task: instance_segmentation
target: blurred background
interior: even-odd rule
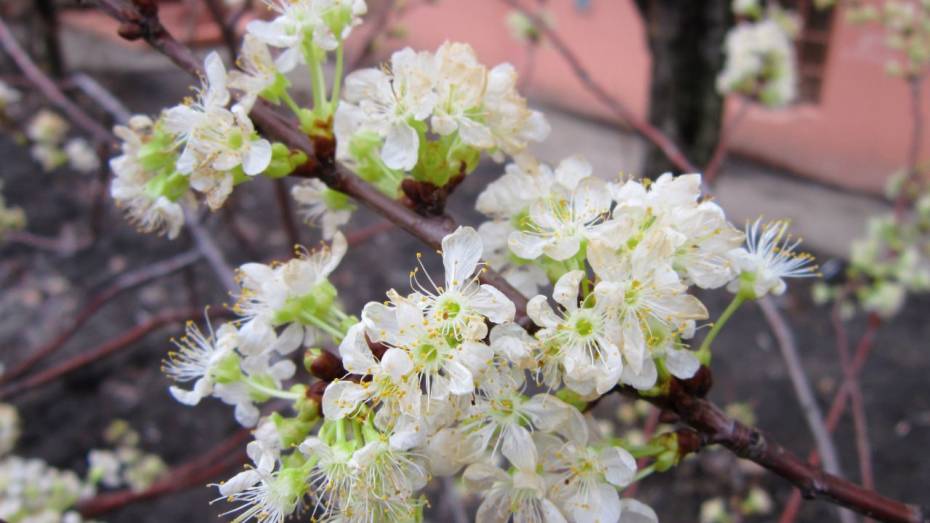
[[[850,23],[842,4],[822,10],[812,0],[786,0],[778,3],[796,13],[797,98],[785,107],[773,108],[741,95],[720,96],[713,81],[722,66],[725,32],[737,22],[728,1],[616,0],[526,0],[521,4],[546,20],[559,42],[530,30],[508,0],[370,0],[366,21],[350,39],[348,62],[373,67],[404,46],[432,50],[447,40],[470,42],[484,64],[512,63],[521,75],[521,92],[548,115],[553,134],[533,152],[550,163],[579,152],[591,161],[597,174],[611,179],[619,173],[652,176],[674,168],[627,124],[631,119],[650,122],[673,139],[699,166],[710,161],[723,132],[729,143],[713,193],[737,226],[757,217],[786,218],[820,261],[848,259],[852,242],[863,235],[869,219],[893,208],[884,195],[886,184],[908,164],[916,122],[930,117],[930,89],[922,89],[915,107],[909,82],[885,73],[893,57],[882,25]],[[7,132],[0,131],[0,169],[6,201],[24,209],[27,234],[11,235],[0,247],[0,360],[9,368],[66,332],[94,300],[132,272],[184,254],[195,244],[186,234],[174,242],[136,233],[110,204],[98,204],[102,177],[61,166],[47,171]],[[172,401],[158,366],[180,324],[167,323],[118,352],[6,399],[18,407],[24,430],[15,451],[64,469],[87,471],[87,451],[106,444],[105,431],[114,418],[126,420],[139,434],[138,447],[161,457],[169,471],[216,446],[238,430],[228,408],[212,400],[192,409]],[[848,334],[854,343],[867,331],[875,346],[860,378],[877,488],[892,497],[929,504],[930,466],[925,457],[930,434],[930,298],[912,294],[902,312],[872,332],[865,313],[852,313]],[[22,46],[69,93],[86,102],[94,98],[81,86],[88,77],[115,95],[130,112],[154,114],[191,93],[192,79],[142,43],[128,43],[117,35],[118,24],[86,3],[63,0],[2,0],[0,14],[13,28]],[[803,456],[814,447],[776,340],[757,308],[745,306],[720,338],[712,398]],[[777,521],[792,491],[788,484],[725,452],[709,450],[667,474],[654,475],[643,482],[636,496],[653,506],[663,522]],[[167,310],[194,310],[231,300],[205,264],[195,260],[168,272],[170,276],[136,285],[109,301],[31,373],[54,367],[118,337]],[[405,289],[417,242],[362,210],[349,227],[359,241],[333,279],[350,311],[393,287]],[[268,182],[238,196],[231,209],[211,217],[206,226],[217,237],[230,264],[288,256],[290,241],[275,201],[282,188]],[[842,382],[831,306],[814,304],[810,281],[792,285],[779,302],[794,329],[800,357],[821,410],[827,410]],[[209,505],[216,491],[196,486],[122,507],[99,517],[112,522],[207,521],[223,511],[223,504]],[[158,1],[162,21],[172,34],[201,53],[228,48],[214,14],[203,0]],[[651,408],[615,397],[597,406],[616,432],[652,430],[660,421]],[[503,170],[490,160],[467,178],[449,207],[459,222],[476,225],[482,220],[473,208],[475,196]],[[839,419],[834,438],[845,476],[859,481],[853,422],[848,414]],[[222,16],[240,30],[251,19],[268,15],[262,2],[225,1]],[[27,93],[32,89],[7,56],[0,53],[0,79]],[[806,501],[798,521],[836,521],[837,513],[825,504]],[[719,291],[700,296],[715,316],[725,307],[729,296]],[[232,445],[228,466],[200,485],[231,475],[242,449]],[[930,133],[918,134],[918,159],[930,159]],[[300,225],[298,237],[307,246],[317,241],[318,233]],[[42,98],[29,96],[27,115],[48,105]],[[455,511],[436,502],[436,521],[447,520]],[[100,119],[112,123],[113,114],[91,103]],[[308,79],[292,78],[306,101]]]

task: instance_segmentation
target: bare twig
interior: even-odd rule
[[[288,191],[286,183],[283,179],[279,179],[273,181],[275,195],[278,205],[278,209],[283,227],[288,238],[290,248],[300,244],[300,237],[299,230],[292,211],[291,201],[291,197]]]
[[[219,29],[225,46],[229,54],[230,60],[235,60],[238,50],[238,36],[235,30],[235,25],[229,24],[224,9],[219,0],[204,0],[211,17]]]
[[[347,234],[346,239],[349,246],[354,246],[362,244],[373,238],[394,228],[394,224],[387,221],[381,221],[357,230]]]
[[[814,438],[815,444],[823,459],[824,470],[832,474],[842,476],[838,457],[835,446],[824,422],[823,415],[815,397],[811,386],[800,360],[793,334],[785,319],[778,313],[775,305],[770,298],[766,297],[758,301],[761,309],[773,331],[803,415]],[[840,510],[839,515],[841,520],[845,523],[854,523],[855,520],[850,512]]]
[[[179,311],[172,311],[159,314],[144,323],[134,327],[94,349],[82,352],[61,364],[35,374],[27,378],[12,384],[0,390],[0,397],[7,400],[12,397],[54,381],[85,366],[107,357],[131,345],[141,339],[154,330],[191,318],[200,312],[196,309],[187,309]]]
[[[386,0],[374,19],[370,24],[370,28],[367,33],[366,38],[361,47],[361,51],[348,64],[347,71],[354,71],[367,62],[375,52],[377,45],[377,39],[381,37],[387,27],[396,6],[396,0]]]
[[[78,511],[86,518],[97,517],[127,505],[146,500],[154,499],[192,488],[201,487],[203,483],[217,477],[224,472],[244,462],[246,457],[241,447],[250,435],[249,429],[240,429],[211,450],[205,453],[198,453],[196,458],[173,468],[164,474],[163,478],[142,491],[125,490],[100,494],[79,504]]]
[[[851,375],[858,376],[863,369],[873,346],[874,337],[881,322],[877,316],[870,315],[867,329],[860,340],[850,366]],[[845,411],[851,392],[848,381],[844,377],[844,381],[835,395],[825,421],[827,430],[832,433],[836,428],[841,417]],[[795,490],[790,497],[779,519],[779,523],[791,523],[795,521],[802,498],[801,491]],[[815,466],[820,462],[820,456],[815,448],[808,457],[808,461]]]
[[[234,272],[226,260],[222,251],[216,243],[209,232],[204,228],[195,212],[184,208],[185,222],[198,248],[211,267],[214,273],[226,290],[231,293],[235,293],[238,289]]]
[[[920,171],[920,152],[923,136],[923,117],[922,98],[923,76],[914,76],[908,79],[912,124],[910,140],[906,161],[907,174],[894,204],[895,217],[900,220],[903,216],[912,197],[912,184],[919,183]]]
[[[852,372],[852,363],[849,351],[848,336],[840,314],[840,306],[838,300],[831,311],[831,318],[837,338],[837,349],[845,381],[845,385],[850,391],[850,401],[856,439],[856,443],[860,472],[860,479],[866,488],[874,488],[874,481],[872,472],[871,451],[867,428],[865,409],[861,389],[857,375]]]
[[[22,71],[25,76],[37,87],[50,102],[65,113],[67,117],[99,143],[112,143],[112,138],[110,132],[82,109],[66,97],[54,82],[43,72],[36,65],[23,50],[16,40],[6,23],[0,17],[0,45]]]
[[[101,308],[122,293],[173,273],[196,262],[202,256],[199,251],[193,250],[153,263],[142,268],[124,273],[117,277],[111,285],[91,298],[77,315],[69,326],[51,341],[36,350],[20,363],[12,367],[4,375],[0,376],[0,383],[9,381],[23,374],[45,358],[58,350]]]
[[[697,168],[672,141],[672,140],[647,120],[639,117],[592,77],[589,71],[585,68],[580,59],[561,37],[549,27],[539,15],[527,9],[517,0],[501,0],[526,16],[543,36],[545,40],[549,41],[571,68],[577,78],[588,91],[607,107],[622,121],[628,125],[638,134],[659,148],[672,163],[683,172],[699,172]]]
[[[111,116],[116,123],[127,123],[131,116],[131,113],[121,101],[92,77],[83,73],[77,73],[69,76],[69,84],[80,90],[91,99]]]

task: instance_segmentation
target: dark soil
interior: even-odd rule
[[[143,449],[160,454],[168,464],[180,464],[208,449],[237,429],[230,408],[210,399],[193,409],[171,400],[158,364],[169,348],[168,338],[181,330],[180,326],[156,332],[118,355],[85,368],[60,381],[16,398],[25,426],[17,453],[43,458],[55,466],[84,471],[87,450],[103,445],[102,431],[113,417],[126,419],[141,433]],[[3,286],[0,316],[0,360],[9,366],[65,328],[87,298],[122,271],[143,266],[192,247],[186,235],[173,242],[137,233],[108,205],[103,234],[91,247],[68,257],[12,243],[0,247],[0,280]],[[862,378],[877,484],[882,493],[912,502],[930,504],[930,470],[925,447],[930,440],[930,321],[930,298],[912,298],[905,312],[880,330],[874,351]],[[758,425],[790,449],[805,455],[813,445],[772,336],[757,309],[750,305],[739,311],[717,342],[712,399],[722,404],[747,401],[754,409]],[[724,451],[710,450],[673,471],[643,480],[637,496],[655,508],[663,522],[697,522],[700,503],[710,497],[740,495],[753,483],[765,487],[775,499],[774,513],[753,521],[774,520],[791,490],[783,480],[747,467],[736,467],[736,460]],[[67,227],[85,236],[95,180],[63,169],[46,174],[5,135],[0,137],[0,169],[7,201],[25,208],[32,233],[53,237]],[[221,304],[229,301],[205,263],[199,263],[194,269],[127,293],[99,312],[46,366],[91,349],[159,311],[196,304]],[[418,249],[434,265],[433,254],[400,231],[392,229],[351,250],[334,279],[349,310],[358,310],[366,301],[380,298],[389,287],[404,289]],[[780,302],[795,329],[804,364],[825,410],[839,383],[840,373],[827,309],[811,305],[808,283],[795,283]],[[261,259],[286,256],[290,253],[281,225],[270,182],[262,180],[237,191],[237,219]],[[210,506],[216,490],[202,488],[125,508],[105,516],[109,522],[210,522],[227,507],[223,502]],[[153,112],[187,94],[187,78],[174,73],[105,78],[106,82],[136,111]],[[451,211],[462,223],[479,224],[481,219],[471,208],[477,193],[502,169],[489,163],[467,178],[456,193]],[[847,477],[858,478],[852,425],[847,415],[837,430],[836,440]],[[219,215],[209,221],[233,265],[254,259],[232,238]],[[835,513],[823,502],[805,502],[800,521],[814,522],[835,520]],[[723,291],[701,296],[715,317],[730,299]],[[349,230],[375,223],[378,219],[361,210]],[[600,414],[612,416],[619,398],[599,406]],[[315,243],[316,233],[303,228],[304,244]],[[851,331],[856,339],[864,321],[859,317]]]

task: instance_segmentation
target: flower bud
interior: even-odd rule
[[[304,356],[304,366],[312,375],[326,382],[330,382],[346,375],[346,371],[339,358],[330,352],[317,348],[312,348],[307,350]]]

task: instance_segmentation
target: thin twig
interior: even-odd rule
[[[231,60],[235,60],[238,50],[238,36],[235,30],[235,26],[228,23],[224,9],[219,0],[205,0],[206,6],[214,22],[220,30],[222,39]]]
[[[111,285],[91,298],[77,315],[69,326],[51,341],[31,353],[28,357],[18,364],[12,367],[0,377],[0,383],[9,381],[23,374],[45,358],[58,350],[102,307],[121,294],[127,291],[171,274],[194,263],[202,256],[198,250],[191,250],[148,265],[139,269],[123,273],[116,278]]]
[[[922,92],[923,82],[923,76],[912,76],[908,82],[912,123],[911,134],[911,141],[907,152],[906,165],[907,172],[894,205],[894,211],[896,218],[900,220],[903,216],[911,199],[912,184],[919,183],[920,171],[920,149],[922,144],[923,134]]]
[[[99,143],[112,143],[112,137],[109,131],[69,99],[65,95],[51,79],[43,72],[36,65],[23,50],[16,40],[6,23],[0,17],[0,45],[22,71],[25,76],[37,87],[50,102],[65,113],[67,117]]]
[[[351,232],[346,235],[347,244],[350,246],[356,246],[362,244],[379,235],[389,231],[395,227],[393,223],[386,221],[381,221],[376,223]]]
[[[211,267],[216,277],[229,293],[235,293],[238,289],[234,272],[226,260],[223,253],[211,235],[201,223],[195,212],[184,208],[185,222],[198,248]]]
[[[876,316],[870,315],[866,332],[862,336],[850,365],[851,375],[858,376],[864,368],[873,346],[874,337],[881,323],[880,319]],[[844,376],[844,380],[833,399],[825,421],[827,430],[832,433],[836,428],[840,419],[845,411],[851,392],[849,385]],[[780,523],[794,523],[802,500],[802,493],[798,490],[794,490],[791,495],[778,521]],[[814,465],[820,464],[820,456],[816,449],[808,455],[808,462]]]
[[[77,508],[83,517],[88,518],[97,517],[127,505],[146,500],[154,499],[192,488],[201,487],[203,483],[217,477],[224,472],[244,462],[246,457],[241,447],[251,434],[248,429],[240,429],[211,450],[205,453],[198,453],[197,457],[166,472],[161,479],[142,491],[125,490],[100,494],[79,504]]]
[[[814,438],[815,444],[823,459],[824,470],[838,476],[842,476],[837,452],[829,432],[826,427],[822,413],[800,359],[792,331],[782,315],[778,314],[775,305],[769,297],[761,299],[758,303],[774,333],[792,385],[804,418]],[[839,509],[839,517],[843,523],[854,523],[855,519],[850,512]]]
[[[798,487],[808,499],[823,499],[851,509],[867,516],[894,523],[925,523],[930,521],[920,507],[893,500],[812,466],[783,447],[758,429],[749,427],[726,415],[719,407],[705,399],[697,397],[688,392],[688,384],[671,377],[666,394],[645,397],[630,387],[617,387],[619,392],[643,399],[664,409],[676,413],[682,420],[702,434],[702,444],[718,444],[727,448],[739,457],[750,460],[767,469]]]
[[[121,101],[92,77],[83,73],[77,73],[70,76],[68,83],[81,91],[91,99],[111,116],[115,122],[122,124],[127,123],[131,116],[131,113]]]
[[[283,179],[279,179],[273,181],[275,195],[278,205],[278,209],[283,227],[287,236],[290,248],[300,244],[300,236],[298,227],[293,214],[290,197],[286,183]]]
[[[195,316],[200,312],[196,309],[185,309],[180,311],[172,311],[159,314],[145,322],[132,328],[116,337],[91,350],[84,351],[60,364],[30,376],[5,387],[0,392],[0,398],[7,400],[24,392],[50,383],[68,374],[111,355],[133,344],[153,331],[175,323],[183,321]]]
[[[397,0],[386,0],[374,19],[370,24],[370,28],[367,32],[366,38],[361,46],[361,51],[350,61],[346,70],[351,72],[357,69],[368,61],[374,53],[377,46],[377,39],[382,35],[388,24],[395,9]]]

